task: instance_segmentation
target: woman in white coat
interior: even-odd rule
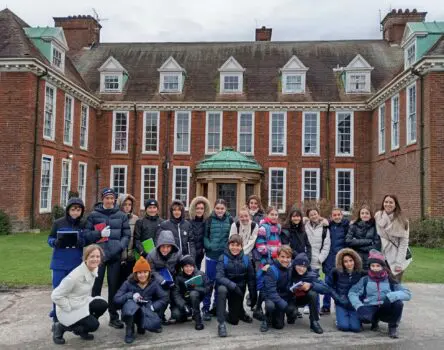
[[[53,341],[57,344],[63,344],[66,342],[62,335],[67,331],[71,331],[85,340],[90,340],[95,339],[93,335],[88,333],[98,330],[99,324],[98,318],[108,309],[108,303],[101,297],[91,297],[93,285],[98,273],[98,268],[102,260],[103,252],[101,248],[97,245],[91,245],[85,248],[82,263],[63,279],[59,286],[53,290],[51,297],[53,302],[56,306],[56,314],[59,321],[53,325]]]
[[[377,232],[381,238],[382,252],[384,255],[388,264],[392,278],[400,283],[403,274],[405,270],[412,261],[410,254],[408,254],[409,232],[409,222],[402,214],[398,199],[395,195],[386,195],[382,202],[381,209],[375,215],[375,217]]]

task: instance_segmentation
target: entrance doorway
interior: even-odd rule
[[[227,209],[233,218],[238,215],[237,214],[237,184],[233,183],[218,183],[217,186],[217,199],[221,198],[225,200],[227,204]]]

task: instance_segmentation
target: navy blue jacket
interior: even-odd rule
[[[351,304],[348,299],[348,293],[350,289],[354,284],[358,283],[361,278],[366,274],[362,272],[356,271],[349,273],[344,270],[339,270],[335,268],[331,272],[331,278],[327,281],[329,286],[337,293],[338,297],[339,298],[335,298],[335,302],[339,303],[341,306],[350,310],[354,310]]]
[[[277,279],[275,273],[271,267],[268,269],[264,277],[264,289],[265,300],[269,300],[275,303],[278,309],[282,311],[285,310],[291,297],[291,293],[289,290],[291,282],[291,265],[287,268],[282,266],[276,259],[273,264],[277,269],[279,273],[279,277]]]
[[[346,246],[345,243],[346,236],[349,228],[349,220],[343,219],[339,224],[331,220],[329,226],[331,245],[329,254],[323,264],[323,271],[328,274],[335,266],[335,258],[337,253]]]
[[[356,222],[350,225],[348,232],[346,236],[346,246],[351,248],[355,250],[360,256],[362,260],[362,265],[364,270],[368,270],[368,255],[371,249],[375,249],[379,251],[381,250],[381,241],[380,237],[377,232],[374,220],[372,218],[369,222],[360,221]]]
[[[48,244],[51,248],[54,248],[50,265],[50,269],[55,270],[63,270],[70,271],[77,267],[82,261],[82,254],[85,243],[83,235],[83,224],[81,221],[84,211],[84,206],[83,201],[79,198],[71,198],[67,203],[65,216],[56,220],[53,225],[47,240]],[[57,231],[79,231],[79,240],[76,248],[58,248],[54,245],[57,239]],[[72,205],[78,205],[83,209],[80,217],[76,219],[72,219],[69,215],[69,210]]]
[[[189,221],[192,227],[193,234],[194,238],[194,243],[196,254],[196,256],[205,254],[204,253],[204,244],[205,224],[205,220],[202,218],[199,219],[197,218],[194,219]]]

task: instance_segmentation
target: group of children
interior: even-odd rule
[[[343,218],[342,210],[334,207],[329,221],[321,217],[317,208],[308,209],[305,217],[297,207],[290,210],[282,227],[277,209],[269,207],[264,213],[259,196],[251,196],[245,207],[241,208],[236,221],[229,215],[224,199],[217,199],[212,212],[207,198],[197,197],[191,202],[189,212],[190,220],[186,220],[183,203],[174,200],[170,208],[170,219],[164,221],[159,217],[157,200],[146,201],[144,217],[136,220],[127,251],[135,250],[126,256],[133,256],[136,251],[140,257],[132,260],[130,274],[112,299],[116,307],[121,309],[122,319],[126,326],[125,343],[132,343],[135,338],[135,325],[139,335],[147,331],[162,332],[162,325],[184,322],[191,318],[197,331],[204,329],[204,322],[217,315],[219,337],[227,337],[227,324],[236,325],[240,322],[253,323],[252,319],[245,310],[244,301],[248,286],[247,304],[253,312],[253,317],[261,321],[260,330],[265,333],[270,327],[281,329],[286,324],[294,324],[297,318],[303,317],[301,310],[309,315],[311,330],[318,334],[323,333],[318,316],[330,314],[332,297],[336,306],[336,325],[339,330],[357,332],[361,331],[363,323],[371,323],[371,330],[377,330],[379,320],[389,323],[389,337],[398,338],[397,328],[402,314],[403,301],[410,300],[410,292],[397,281],[381,252],[381,240],[375,226],[375,221],[368,206],[361,206],[357,220],[351,224]],[[146,252],[143,242],[152,238],[156,248]],[[69,219],[75,204],[69,202],[65,221]],[[58,248],[51,240],[55,229],[47,242],[55,248],[54,259]],[[164,315],[169,304],[171,314],[170,321]],[[205,273],[199,270],[205,257]],[[326,277],[324,281],[320,280],[321,268]],[[319,294],[325,295],[321,308]],[[133,215],[131,207],[127,214]]]

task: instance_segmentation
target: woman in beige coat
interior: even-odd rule
[[[382,250],[387,262],[393,279],[400,282],[403,274],[405,270],[411,262],[412,258],[407,256],[409,237],[409,222],[402,214],[398,199],[395,195],[386,195],[382,202],[381,209],[375,214],[375,218],[377,231],[381,239]]]

